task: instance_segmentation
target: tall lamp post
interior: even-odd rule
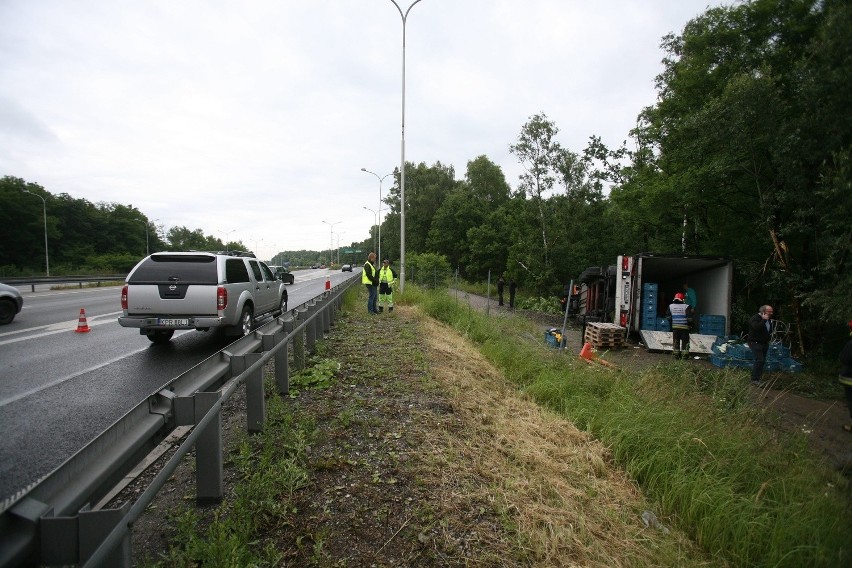
[[[230,231],[225,231],[219,230],[218,233],[223,235],[225,236],[225,240],[223,243],[225,247],[226,251],[226,253],[229,252],[228,242],[227,241],[228,235],[229,235],[236,231],[236,229],[234,229]]]
[[[384,179],[393,174],[391,173],[381,177],[375,173],[362,167],[361,171],[374,175],[379,181],[379,203],[377,216],[378,220],[378,248],[377,253],[378,257],[377,259],[380,264],[383,260],[381,254],[381,215],[382,193],[382,183]]]
[[[322,222],[330,226],[330,247],[329,254],[330,252],[329,263],[329,267],[333,261],[333,245],[334,247],[333,240],[333,226],[342,222],[340,221],[332,223],[323,220]]]
[[[47,232],[46,200],[39,194],[33,193],[28,190],[21,190],[24,192],[35,196],[40,198],[43,202],[44,226],[45,253],[46,269],[46,276],[50,277],[49,266],[48,241]]]
[[[147,221],[139,219],[137,219],[137,221],[143,223],[145,227],[146,247],[146,256],[150,255],[149,250],[149,240],[148,223]]]
[[[405,29],[407,17],[411,9],[422,0],[415,0],[403,14],[403,12],[396,0],[390,0],[398,10],[402,20],[402,104],[401,133],[401,156],[400,179],[400,263],[400,293],[404,292],[405,274],[405,38],[406,36]]]
[[[337,239],[337,248],[336,246],[337,254],[337,264],[340,264],[340,237],[346,232],[342,232],[333,234],[336,235]]]
[[[374,215],[374,226],[376,226],[377,222],[377,211],[365,206],[362,208],[373,213]],[[373,235],[373,249],[376,250],[376,234],[371,232]]]

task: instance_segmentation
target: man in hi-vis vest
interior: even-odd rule
[[[682,293],[676,293],[673,302],[669,305],[667,315],[671,322],[673,341],[673,357],[677,359],[687,359],[689,355],[690,327],[692,323],[693,313],[692,307],[684,301],[686,296]]]
[[[396,280],[396,274],[390,266],[390,260],[385,259],[382,267],[379,272],[379,312],[384,312],[384,306],[387,305],[389,313],[393,311],[393,286]]]
[[[375,253],[369,252],[368,259],[363,266],[362,277],[362,283],[367,287],[368,295],[368,314],[378,314],[377,303],[377,288],[379,280],[378,272],[374,264],[376,257]]]

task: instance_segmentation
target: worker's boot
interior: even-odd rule
[[[680,354],[682,353],[678,350],[673,350],[672,355],[675,360],[680,359]]]
[[[690,355],[688,350],[686,350],[681,352],[681,358],[685,360],[689,359]]]
[[[388,310],[390,312],[392,312],[394,308],[393,306],[390,306]]]
[[[379,313],[382,313],[384,309],[384,307],[383,306],[379,306],[378,309]]]

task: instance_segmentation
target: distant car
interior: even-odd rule
[[[8,324],[12,322],[17,314],[21,311],[23,303],[22,296],[17,288],[4,284],[0,284],[0,324]]]
[[[352,272],[352,266],[349,264],[343,264],[341,270],[342,272],[346,272],[347,271]]]
[[[294,276],[287,267],[281,266],[270,265],[269,267],[273,272],[276,278],[280,280],[285,284],[294,284]]]
[[[315,265],[311,265],[311,269],[319,269],[320,267],[320,265],[318,264],[313,264]]]

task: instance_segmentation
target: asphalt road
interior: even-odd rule
[[[51,472],[142,400],[181,374],[225,347],[234,339],[215,332],[178,331],[168,346],[156,346],[134,329],[123,328],[116,323],[120,312],[120,287],[48,291],[23,287],[24,308],[11,324],[0,327],[0,489],[0,502]],[[359,274],[334,272],[323,270],[296,271],[294,285],[288,285],[289,308],[293,309],[321,293],[328,277],[333,284]],[[89,332],[77,333],[81,308],[84,309]]]

